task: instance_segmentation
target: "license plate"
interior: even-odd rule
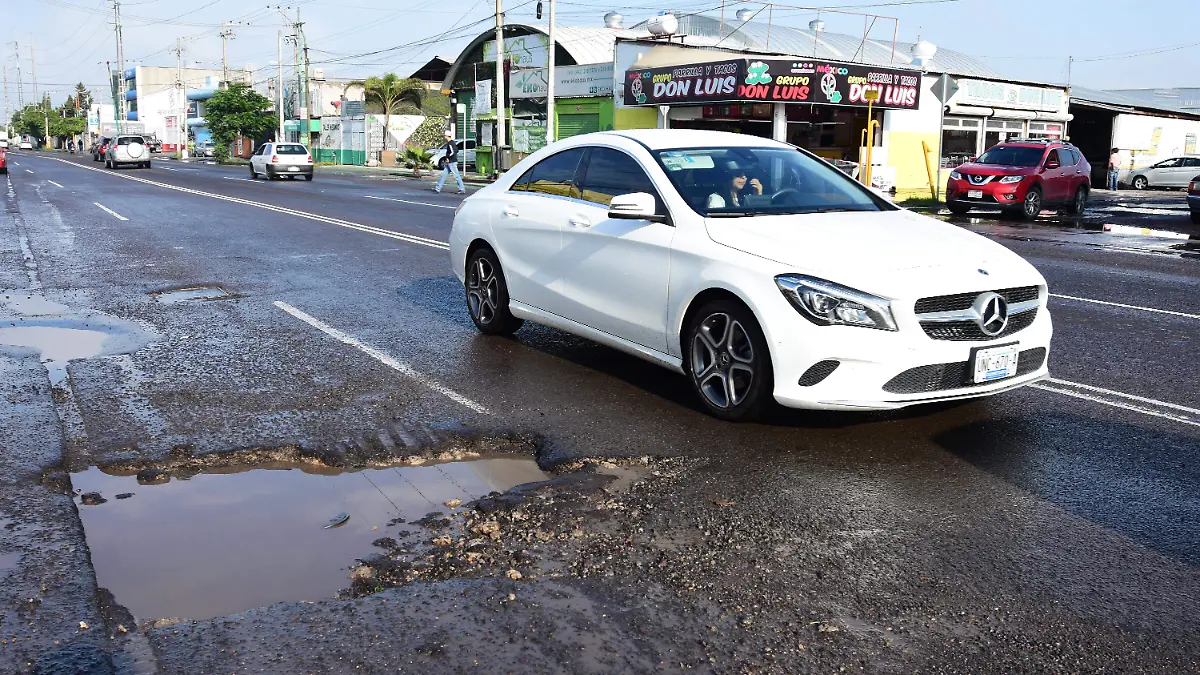
[[[968,194],[968,198],[975,199],[983,199],[983,190],[969,190],[967,194]]]
[[[1017,343],[1003,346],[979,349],[975,352],[974,367],[974,383],[982,383],[1002,379],[1014,376],[1017,372],[1020,348]]]
[[[298,171],[298,167],[294,166],[289,166],[288,169],[288,171]]]

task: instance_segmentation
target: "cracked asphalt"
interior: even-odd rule
[[[1200,261],[1189,242],[1100,231],[1105,223],[1178,230],[1178,192],[1127,196],[1134,208],[1103,201],[1087,221],[1057,223],[1050,213],[1031,225],[980,217],[953,221],[996,239],[1033,262],[1049,281],[1056,329],[1049,382],[990,399],[877,414],[780,413],[760,424],[731,426],[703,415],[682,377],[553,329],[527,325],[510,341],[475,333],[443,247],[458,197],[430,192],[428,182],[318,173],[315,181],[251,182],[245,169],[158,160],[152,170],[105,171],[88,157],[11,152],[0,238],[0,328],[40,327],[102,332],[112,339],[65,366],[69,380],[56,385],[36,347],[0,345],[0,672],[73,673],[613,673],[617,672],[812,673],[1199,672],[1200,664],[1200,372],[1194,353],[1200,320]],[[446,524],[410,525],[395,548],[347,552],[347,594],[269,605],[214,619],[134,616],[97,582],[79,513],[81,505],[69,475],[92,466],[132,472],[157,467],[179,478],[266,466],[372,467],[460,459],[467,455],[533,457],[552,479],[452,509]],[[165,303],[154,293],[218,285],[229,298]]]

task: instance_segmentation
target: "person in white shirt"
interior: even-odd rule
[[[757,178],[747,180],[746,171],[739,169],[731,170],[729,181],[723,193],[714,193],[710,194],[707,201],[706,208],[711,209],[736,208],[741,206],[740,197],[742,192],[749,186],[752,194],[762,195],[762,184]]]

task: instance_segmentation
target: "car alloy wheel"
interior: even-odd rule
[[[1074,215],[1082,215],[1086,209],[1088,194],[1087,189],[1081,186],[1077,190],[1069,212]]]
[[[1144,190],[1148,188],[1148,179],[1144,176],[1137,176],[1133,181],[1132,185],[1136,189],[1140,190]]]
[[[486,335],[510,335],[522,326],[523,320],[514,317],[509,310],[509,297],[501,266],[493,251],[487,248],[481,248],[473,254],[467,265],[465,289],[469,313],[478,330]]]
[[[1042,196],[1040,191],[1036,189],[1030,189],[1025,196],[1022,209],[1022,216],[1026,219],[1035,219],[1042,209]]]
[[[729,300],[717,300],[700,309],[688,332],[686,369],[698,394],[712,415],[730,421],[745,421],[757,417],[763,410],[763,403],[772,390],[770,358],[761,331],[751,312],[739,303]]]

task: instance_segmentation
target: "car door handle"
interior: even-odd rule
[[[515,206],[509,205],[503,209],[502,214],[506,217],[514,218],[519,216],[519,212]]]
[[[593,224],[588,220],[580,216],[573,216],[568,219],[568,223],[574,227],[583,228],[588,228]]]

